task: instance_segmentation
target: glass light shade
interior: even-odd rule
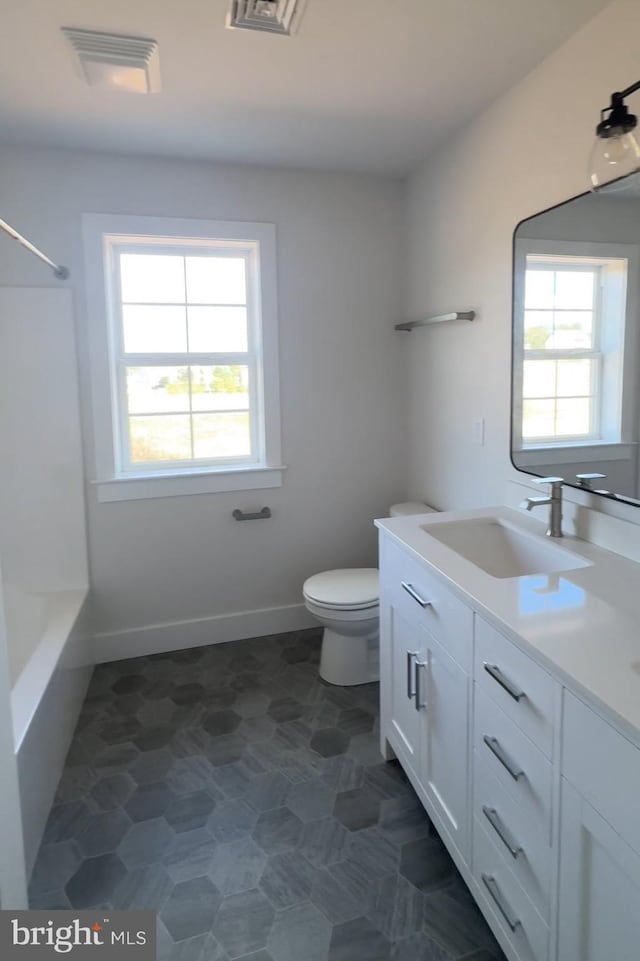
[[[640,171],[640,146],[635,132],[631,131],[606,138],[598,138],[595,143],[591,154],[589,165],[589,172],[592,189],[596,190],[605,185],[621,179]]]

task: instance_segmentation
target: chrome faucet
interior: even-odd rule
[[[562,490],[563,478],[557,477],[543,477],[541,478],[533,478],[533,482],[537,484],[551,484],[551,489],[549,495],[527,497],[519,506],[530,512],[534,507],[550,504],[549,526],[545,534],[551,537],[562,537]]]

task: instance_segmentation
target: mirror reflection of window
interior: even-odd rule
[[[544,240],[530,244],[536,251],[524,251],[524,289],[522,309],[522,341],[521,370],[516,371],[521,388],[520,449],[605,441],[609,443],[620,441],[622,426],[622,367],[628,263],[626,259],[558,252],[561,246],[569,251],[571,244],[549,243],[549,253],[544,253]]]
[[[603,299],[600,295],[606,279],[605,264],[595,264],[591,258],[569,257],[555,258],[527,254],[525,280],[523,410],[522,434],[524,443],[574,439],[597,439],[600,435],[600,382],[602,370],[602,354],[600,350]]]

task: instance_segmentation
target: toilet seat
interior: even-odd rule
[[[379,612],[379,607],[378,603],[367,607],[349,608],[348,607],[340,608],[332,607],[315,602],[309,598],[305,596],[305,602],[307,609],[313,614],[320,619],[324,617],[330,619],[336,623],[357,622],[363,623],[372,620],[377,620]]]
[[[378,607],[379,601],[379,581],[378,570],[374,568],[360,568],[356,569],[340,569],[323,572],[312,576],[305,581],[303,587],[303,594],[306,599],[327,610],[344,611],[363,611]]]

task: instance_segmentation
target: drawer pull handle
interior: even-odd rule
[[[501,892],[496,880],[493,876],[482,873],[482,880],[490,895],[512,932],[514,932],[521,925],[521,921],[516,917]]]
[[[520,777],[524,775],[524,771],[515,764],[501,746],[497,738],[489,736],[485,734],[483,737],[484,742],[513,779],[517,781]]]
[[[415,707],[418,712],[423,708],[427,708],[427,704],[422,702],[422,698],[420,688],[420,669],[427,666],[427,661],[415,659]]]
[[[418,656],[418,651],[407,651],[407,696],[410,701],[415,696],[416,692],[415,688],[412,686],[413,682],[413,667],[412,660]]]
[[[485,816],[500,839],[506,847],[515,860],[524,849],[516,843],[511,834],[503,823],[496,809],[483,805],[482,809]]]
[[[431,606],[431,602],[423,598],[414,588],[410,583],[402,581],[401,585],[404,590],[423,608]]]
[[[518,688],[510,679],[506,677],[497,665],[484,662],[483,665],[485,671],[516,701],[519,701],[526,696],[525,692]]]

